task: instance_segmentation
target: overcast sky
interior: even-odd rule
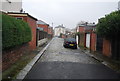
[[[105,16],[107,14],[108,14],[113,11],[117,10],[118,6],[118,1],[120,0],[99,0],[101,1],[97,0],[23,0],[23,10],[33,16],[40,20],[42,20],[51,25],[52,25],[53,22],[53,27],[57,26],[58,25],[63,24],[65,27],[70,28],[75,28],[78,22],[83,21],[93,22],[97,23],[98,19]]]

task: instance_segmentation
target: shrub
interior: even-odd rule
[[[117,11],[113,12],[100,19],[99,20],[98,24],[97,25],[97,33],[102,36],[106,38],[111,39],[115,36],[119,35],[120,33],[120,11]]]
[[[4,49],[8,49],[12,47],[14,47],[18,45],[21,45],[30,41],[31,41],[32,35],[31,34],[31,30],[28,24],[22,20],[18,20],[18,19],[12,17],[5,14],[2,14],[2,48]]]

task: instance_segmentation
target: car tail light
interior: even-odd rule
[[[70,42],[66,41],[66,45],[67,44]]]

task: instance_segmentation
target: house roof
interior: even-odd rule
[[[38,24],[48,25],[48,24],[41,20],[38,20],[37,23]]]
[[[56,28],[66,28],[62,26],[64,25],[60,25],[55,27]]]
[[[6,14],[13,16],[28,16],[33,19],[37,21],[37,18],[36,18],[32,16],[27,13],[23,13],[13,12],[9,12]]]
[[[79,27],[95,27],[97,25],[95,24],[90,24],[84,25],[86,24],[80,24]]]

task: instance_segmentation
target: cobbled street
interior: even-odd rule
[[[96,64],[100,63],[98,62],[94,59],[82,52],[81,51],[79,48],[77,49],[64,48],[63,45],[64,39],[60,38],[54,38],[50,45],[45,53],[46,54],[43,54],[42,58],[38,61],[41,62],[51,62],[55,61],[62,62],[74,62],[88,64]]]
[[[26,79],[117,79],[119,78],[117,73],[107,67],[88,55],[82,52],[80,48],[76,49],[64,48],[63,45],[64,39],[55,37],[57,38],[53,38],[49,45],[47,49],[39,60],[33,67],[30,72],[29,72],[25,78]]]

